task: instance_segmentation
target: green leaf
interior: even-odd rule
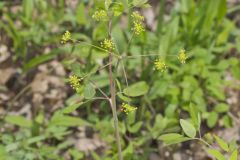
[[[112,4],[112,0],[105,0],[105,9],[108,10],[110,5]]]
[[[145,9],[146,8],[151,8],[152,6],[150,4],[146,3],[141,6],[142,7]]]
[[[74,160],[80,159],[78,160],[83,159],[84,159],[84,153],[81,152],[76,149],[70,149],[69,151],[70,155],[74,158]]]
[[[114,15],[115,16],[120,16],[124,11],[124,7],[122,3],[117,3],[119,4],[114,4],[114,6],[112,8]]]
[[[215,135],[214,136],[214,137],[219,146],[225,151],[228,152],[229,150],[228,144],[222,139],[219,137]]]
[[[0,2],[0,9],[1,9],[5,6],[5,2]]]
[[[34,0],[24,0],[23,2],[23,6],[24,16],[27,17],[25,18],[29,20],[32,16],[32,12],[34,7]]]
[[[25,71],[33,68],[34,67],[35,67],[40,64],[52,59],[57,56],[58,51],[54,50],[56,51],[54,51],[51,53],[47,54],[43,54],[33,58],[26,63],[24,65],[24,69]]]
[[[0,145],[0,157],[3,159],[7,159],[7,154],[6,150],[4,146]]]
[[[129,126],[128,128],[129,132],[134,133],[138,132],[140,129],[143,123],[144,122],[139,122],[135,123],[133,126]]]
[[[41,112],[38,112],[40,113],[36,116],[35,121],[40,124],[43,124],[44,120],[44,114],[41,110]]]
[[[209,128],[213,128],[216,124],[218,119],[218,114],[215,112],[211,112],[208,116],[207,121],[207,125]]]
[[[208,149],[207,152],[218,160],[226,160],[226,159],[218,150],[214,149]]]
[[[164,131],[167,126],[169,122],[168,118],[165,117],[165,119],[161,114],[157,114],[155,117],[155,121],[153,127],[151,129],[151,133],[153,138],[156,138],[160,136],[158,135],[161,135],[163,131]]]
[[[146,82],[142,81],[140,82],[138,82],[128,87],[123,90],[124,94],[132,97],[135,97],[143,95],[147,93],[149,89],[149,87]]]
[[[27,138],[27,143],[28,145],[42,141],[46,139],[47,137],[44,135],[39,135],[41,136],[32,137],[28,139]]]
[[[84,96],[86,99],[90,99],[93,98],[96,92],[94,87],[90,84],[87,84],[84,88]]]
[[[87,126],[91,125],[91,124],[84,120],[80,118],[64,115],[58,113],[54,114],[54,115],[50,121],[49,125],[52,126],[64,126],[68,127],[79,126],[84,126],[89,125]]]
[[[165,134],[160,136],[159,138],[158,136],[158,140],[162,140],[164,143],[168,145],[180,143],[186,141],[191,140],[191,138],[185,137],[179,134],[175,133],[168,133],[170,134]]]
[[[83,77],[84,75],[83,70],[82,72],[81,67],[79,63],[72,63],[70,66],[71,70],[76,76]]]
[[[166,141],[171,141],[175,139],[177,139],[182,137],[184,136],[176,133],[168,133],[170,134],[165,134],[158,137],[159,140]]]
[[[124,149],[122,153],[123,157],[127,157],[126,158],[123,159],[127,159],[128,156],[129,157],[131,155],[133,155],[134,151],[133,145],[130,141],[130,144]]]
[[[71,105],[67,107],[62,110],[62,113],[67,114],[71,113],[81,106],[83,103],[84,102],[80,102],[80,103],[72,105]]]
[[[231,70],[232,73],[235,78],[240,79],[240,69],[239,71],[240,66],[240,62],[239,62],[236,64],[232,65]]]
[[[80,3],[77,8],[76,15],[76,21],[80,24],[84,24],[82,25],[86,24],[87,21],[85,15],[85,8],[84,3]]]
[[[230,109],[229,105],[228,105],[225,103],[220,103],[214,107],[214,111],[218,112],[219,113],[223,113],[229,111],[229,107]]]
[[[129,112],[131,113],[127,114],[127,120],[126,121],[127,125],[133,125],[136,119],[136,112]]]
[[[117,95],[119,98],[125,102],[131,102],[131,98],[128,97],[123,95],[122,93],[118,92]]]
[[[223,116],[222,119],[224,127],[229,128],[232,126],[232,120],[229,116],[229,114],[228,116],[227,114]]]
[[[26,127],[28,128],[32,127],[32,121],[25,118],[21,116],[13,115],[9,115],[5,117],[5,121],[12,124],[22,127]]]
[[[199,130],[201,122],[201,117],[199,112],[198,111],[196,106],[194,106],[191,102],[189,108],[189,114],[190,112],[191,119],[196,129]]]
[[[141,6],[145,4],[148,0],[133,0],[133,2],[132,2],[134,6],[140,7]]]
[[[185,134],[189,137],[194,138],[196,135],[196,130],[193,125],[189,122],[183,119],[180,119],[180,124]]]
[[[237,159],[238,155],[238,150],[236,148],[232,153],[230,157],[230,160],[237,160],[238,158]]]

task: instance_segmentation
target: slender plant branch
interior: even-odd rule
[[[96,83],[90,80],[89,80],[92,85],[99,90],[104,97],[109,100],[110,99],[104,92],[100,87],[98,87]]]
[[[114,63],[114,61],[110,62],[112,63],[107,63],[107,64],[99,68],[96,72],[100,71],[109,66],[109,65]],[[80,78],[82,78],[83,79],[91,75],[92,74],[94,73],[89,73],[87,74]]]
[[[109,101],[109,99],[104,97],[95,97],[90,100],[105,100]]]
[[[240,124],[240,119],[234,115],[230,112],[228,112],[228,115],[238,124]]]
[[[96,48],[107,53],[108,53],[108,50],[106,50],[98,46],[88,43],[87,42],[78,40],[78,41],[75,42],[75,43],[88,45],[92,47]],[[117,57],[118,59],[120,56],[116,54],[113,52],[112,51],[112,55]],[[72,39],[72,41],[73,41],[73,40]]]
[[[126,53],[127,51],[127,54],[129,49],[134,36],[134,34],[133,32],[129,40],[128,41],[125,51]]]
[[[123,59],[138,58],[139,57],[151,57],[160,56],[160,54],[145,54],[141,55],[137,55],[127,56],[123,56]],[[177,57],[177,55],[166,55],[168,56],[172,56]]]
[[[119,160],[123,160],[122,153],[120,137],[118,124],[118,120],[116,108],[116,92],[115,83],[112,70],[112,66],[113,56],[112,51],[109,51],[109,78],[110,88],[111,98],[110,103],[114,120],[115,133],[117,144],[118,152],[118,156]],[[112,22],[110,19],[108,26],[108,35],[111,40],[111,32],[112,26]]]
[[[127,87],[129,86],[128,79],[127,80],[127,75],[123,62],[121,60],[121,63],[124,75],[125,80]]]
[[[193,138],[193,140],[197,140],[200,141],[206,145],[211,148],[213,148],[213,146],[208,143],[201,138]]]

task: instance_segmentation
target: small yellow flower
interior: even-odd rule
[[[143,16],[139,14],[140,13],[136,11],[132,13],[131,16],[132,17],[134,21],[144,21],[144,17]]]
[[[81,86],[80,81],[81,79],[75,75],[71,75],[70,77],[69,75],[69,82],[72,88],[77,91],[77,92],[81,90]]]
[[[187,56],[186,55],[186,51],[183,49],[181,49],[178,56],[179,61],[183,64],[186,62]]]
[[[137,12],[135,12],[137,11],[133,12],[131,16],[133,21],[133,26],[132,31],[133,29],[134,34],[138,35],[145,31],[145,28],[143,23],[144,19],[144,17]]]
[[[127,114],[130,112],[132,112],[136,110],[138,108],[125,103],[122,103],[122,111],[126,113]]]
[[[144,25],[140,22],[136,21],[133,22],[134,24],[133,30],[136,35],[138,35],[145,31]]]
[[[104,21],[108,20],[108,16],[106,11],[104,10],[98,10],[100,11],[95,11],[93,15],[92,14],[92,18],[96,20],[97,21]]]
[[[161,72],[165,71],[167,67],[165,63],[162,59],[159,59],[155,60],[154,64],[156,69],[161,71]]]
[[[66,32],[62,35],[61,42],[63,44],[64,44],[71,40],[71,33],[68,31],[64,31]]]
[[[102,41],[101,43],[101,47],[106,49],[109,50],[114,50],[115,46],[114,42],[110,39],[104,39],[103,43]]]

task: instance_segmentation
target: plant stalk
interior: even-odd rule
[[[115,135],[117,143],[118,152],[118,156],[119,160],[123,160],[122,154],[121,143],[120,137],[118,124],[118,120],[116,108],[116,92],[115,83],[113,75],[112,68],[113,55],[111,51],[109,51],[109,75],[110,91],[111,97],[109,101],[110,101],[110,103],[114,120]],[[111,33],[112,23],[113,22],[109,21],[108,29],[109,31],[108,35],[111,40]]]

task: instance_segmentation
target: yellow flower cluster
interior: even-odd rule
[[[71,40],[71,33],[68,31],[64,31],[66,32],[62,35],[61,42],[63,44],[64,44]]]
[[[128,104],[124,103],[122,103],[122,111],[126,113],[127,114],[130,112],[132,112],[136,110],[137,108]]]
[[[110,39],[104,39],[103,43],[102,41],[101,43],[101,47],[108,50],[114,50],[115,46],[114,42]]]
[[[145,31],[145,28],[143,23],[144,19],[143,15],[142,17],[138,12],[133,12],[131,16],[133,20],[133,24],[134,24],[132,31],[133,29],[134,34],[138,35]]]
[[[159,59],[155,60],[154,64],[156,69],[161,71],[161,72],[165,71],[167,67],[165,63],[162,59]]]
[[[96,20],[97,21],[104,21],[108,20],[108,16],[106,11],[104,10],[98,10],[100,11],[95,11],[93,15],[92,14],[92,18]]]
[[[187,52],[183,49],[181,50],[180,51],[178,57],[179,61],[183,64],[185,63],[187,58],[186,53]]]
[[[145,31],[145,29],[142,23],[141,23],[134,21],[134,25],[133,30],[136,35],[138,35]]]
[[[76,89],[76,92],[79,92],[81,89],[80,78],[75,75],[71,75],[70,77],[69,75],[69,82],[71,86],[75,91]]]
[[[133,20],[138,21],[144,21],[144,17],[137,12],[135,12],[137,11],[133,12],[131,16],[133,19]]]

